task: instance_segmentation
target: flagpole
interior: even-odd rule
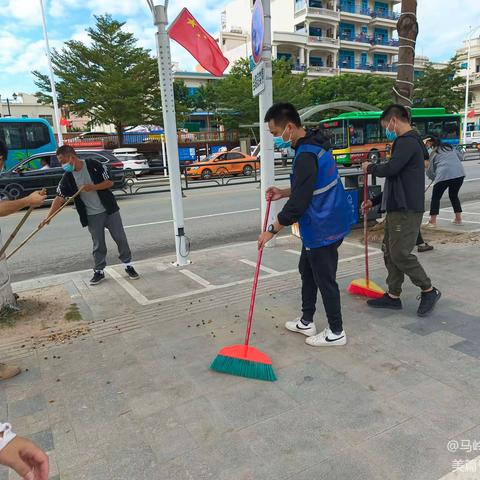
[[[262,55],[262,60],[265,65],[265,88],[259,96],[260,128],[260,144],[261,200],[261,220],[265,217],[267,206],[265,195],[267,187],[274,186],[275,181],[274,168],[274,153],[273,138],[264,119],[268,109],[272,106],[273,102],[272,67],[271,26],[270,0],[262,0],[264,15],[264,37]],[[276,212],[275,207],[272,203],[270,210],[268,224],[274,223],[276,217]],[[275,237],[266,245],[274,247],[275,241]]]
[[[187,241],[185,234],[184,217],[179,159],[174,96],[169,37],[166,28],[168,24],[167,10],[168,0],[166,0],[164,5],[155,5],[151,0],[147,0],[154,19],[154,23],[157,28],[156,38],[157,42],[157,55],[161,93],[164,128],[170,186],[172,208],[176,250],[176,266],[183,266],[189,264]]]
[[[45,42],[46,54],[48,62],[50,82],[52,94],[54,110],[54,118],[57,131],[58,139],[58,145],[61,146],[63,145],[63,135],[61,130],[60,119],[60,114],[58,106],[57,95],[52,64],[47,30],[46,19],[43,2],[43,0],[39,0],[41,9],[42,17],[43,29]]]

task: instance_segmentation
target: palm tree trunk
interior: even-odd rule
[[[402,0],[401,15],[397,23],[397,29],[399,37],[398,71],[397,78],[393,91],[395,102],[410,109],[412,105],[414,74],[415,45],[418,32],[418,24],[416,15],[417,9],[417,0]]]

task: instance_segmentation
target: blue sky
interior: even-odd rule
[[[15,91],[35,92],[31,71],[35,69],[46,71],[43,37],[39,4],[39,0],[0,0],[0,95],[10,97]],[[149,11],[144,0],[44,0],[51,45],[60,49],[64,41],[72,39],[87,40],[85,29],[94,23],[93,15],[109,13],[116,18],[126,22],[125,28],[135,34],[141,46],[148,48],[154,48],[154,29]],[[480,24],[480,0],[420,0],[418,10],[420,29],[416,53],[427,55],[433,60],[447,60],[461,44],[472,21],[475,25]],[[182,7],[186,6],[207,30],[212,34],[217,34],[220,22],[220,13],[227,0],[171,0],[169,12],[169,16],[172,21]],[[180,47],[172,42],[172,56],[174,61],[179,61],[184,67],[193,68],[195,61]],[[462,8],[458,8],[461,2]]]

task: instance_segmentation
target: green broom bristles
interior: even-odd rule
[[[221,355],[217,355],[209,368],[218,372],[254,379],[266,381],[276,381],[277,379],[273,369],[272,365],[245,360]]]

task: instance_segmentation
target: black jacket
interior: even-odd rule
[[[386,212],[402,211],[425,212],[425,173],[424,160],[428,160],[429,154],[418,133],[412,130],[397,138],[393,144],[391,157],[388,162],[381,164],[373,164],[368,167],[368,173],[381,177],[386,177],[384,191],[387,197],[386,206]],[[383,193],[372,199],[373,206],[382,203]]]
[[[85,162],[93,184],[98,184],[110,179],[107,168],[99,162],[88,158]],[[78,190],[73,174],[70,172],[65,172],[57,188],[57,195],[63,198],[68,198],[73,196]],[[108,215],[117,212],[119,208],[114,195],[110,189],[96,191],[100,200]],[[75,199],[75,204],[82,226],[85,227],[88,225],[88,220],[86,207],[79,194]]]
[[[307,209],[310,203],[312,198],[317,177],[317,157],[312,153],[303,152],[296,158],[295,165],[295,179],[291,186],[291,195],[281,211],[278,215],[278,221],[282,226],[287,226],[297,222]],[[330,150],[330,142],[323,132],[321,131],[308,131],[306,136],[298,140],[295,149],[304,144],[318,145],[325,150]]]

